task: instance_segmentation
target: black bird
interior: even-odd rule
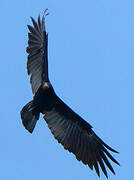
[[[118,165],[119,164],[108,151],[109,150],[113,152],[118,153],[118,152],[111,148],[98,137],[94,132],[91,125],[87,123],[84,119],[77,114],[60,99],[56,94],[49,79],[48,72],[48,35],[45,28],[45,18],[48,13],[45,10],[45,13],[41,20],[40,15],[37,22],[31,17],[32,22],[33,26],[28,25],[29,32],[28,35],[28,44],[27,51],[28,55],[27,66],[28,75],[30,75],[30,82],[32,87],[32,91],[34,95],[33,100],[26,104],[21,111],[21,116],[22,122],[25,128],[31,133],[32,133],[35,127],[37,120],[39,119],[40,113],[44,114],[44,119],[48,125],[48,126],[52,133],[59,143],[61,143],[68,151],[73,153],[78,161],[82,161],[84,164],[89,166],[92,170],[95,169],[98,176],[100,176],[100,167],[106,177],[108,178],[107,172],[105,166],[109,168],[114,175],[115,173],[108,159],[108,158]]]

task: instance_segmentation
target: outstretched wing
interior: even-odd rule
[[[73,153],[76,157],[78,161],[82,161],[84,164],[88,165],[91,169],[95,168],[97,174],[100,176],[99,165],[106,177],[108,177],[107,172],[105,166],[106,166],[111,170],[114,175],[115,173],[108,159],[109,158],[110,159],[115,163],[119,165],[119,164],[110,154],[107,150],[108,149],[113,152],[117,153],[117,151],[116,151],[103,142],[93,131],[91,125],[90,125],[78,115],[74,112],[63,102],[57,97],[57,100],[52,110],[50,111],[45,112],[45,114],[44,118],[48,125],[51,131],[54,136],[58,141],[60,143],[64,146],[64,148]]]
[[[33,94],[35,94],[42,83],[44,81],[49,81],[48,74],[48,61],[47,52],[48,38],[48,34],[46,33],[45,26],[45,17],[43,16],[41,20],[39,15],[38,19],[38,22],[36,22],[31,16],[31,18],[33,25],[33,26],[28,25],[28,28],[30,32],[28,34],[28,46],[26,50],[29,55],[28,56],[27,65],[27,69],[28,75],[31,75],[30,80]]]

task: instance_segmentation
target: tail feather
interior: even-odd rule
[[[22,109],[20,113],[21,115],[22,122],[25,128],[31,133],[32,133],[34,129],[38,119],[39,119],[39,113],[35,115],[34,113],[33,115],[33,108],[34,110],[33,101],[31,101],[25,105]]]

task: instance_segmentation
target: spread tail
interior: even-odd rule
[[[22,122],[25,128],[31,133],[32,133],[35,127],[36,123],[39,118],[39,113],[35,115],[34,113],[33,115],[33,108],[34,110],[33,101],[31,101],[25,105],[22,109],[20,113],[21,115]]]

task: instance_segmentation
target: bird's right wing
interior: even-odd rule
[[[28,75],[31,75],[30,82],[31,82],[32,90],[33,94],[35,94],[42,83],[44,81],[49,81],[48,76],[48,61],[47,52],[48,38],[48,34],[46,33],[45,26],[45,17],[43,16],[41,20],[39,15],[38,19],[38,22],[36,22],[31,16],[31,18],[33,25],[33,26],[28,25],[28,28],[30,32],[28,34],[28,41],[27,54],[28,52],[27,69]]]
[[[93,167],[94,167],[98,176],[100,176],[99,165],[106,177],[108,177],[105,165],[115,174],[115,173],[108,159],[108,158],[114,162],[115,163],[119,165],[119,164],[111,155],[107,150],[108,149],[113,152],[117,152],[102,141],[93,131],[91,126],[77,114],[72,110],[63,102],[58,98],[56,101],[55,105],[51,111],[49,111],[45,112],[45,114],[44,118],[47,123],[49,128],[54,136],[58,141],[60,143],[64,146],[64,148],[71,152],[76,156],[77,160],[81,161],[85,164],[89,166],[89,168],[93,169]]]

